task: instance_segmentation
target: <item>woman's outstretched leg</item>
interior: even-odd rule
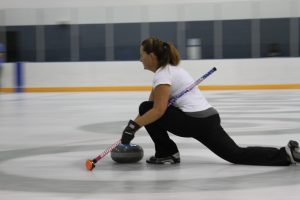
[[[280,148],[266,147],[241,147],[236,144],[233,140],[224,130],[221,126],[219,122],[220,122],[218,114],[211,117],[208,123],[216,124],[210,128],[206,133],[196,135],[195,138],[196,139],[208,147],[212,151],[217,155],[227,161],[236,164],[255,165],[272,166],[286,166],[292,164],[288,156],[284,147]]]

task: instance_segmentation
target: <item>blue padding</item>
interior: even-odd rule
[[[1,43],[0,44],[0,52],[2,53],[6,52],[6,50],[5,46]]]
[[[23,92],[23,66],[21,62],[17,62],[15,66],[15,87],[16,85],[15,89],[16,88],[15,92]]]

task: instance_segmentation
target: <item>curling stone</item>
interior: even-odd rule
[[[118,146],[114,148],[111,152],[111,159],[118,163],[135,163],[139,161],[143,158],[144,153],[142,147],[138,145],[134,144],[119,144]]]

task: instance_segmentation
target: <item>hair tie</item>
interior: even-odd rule
[[[163,42],[163,48],[166,49],[167,49],[169,44],[167,42]]]

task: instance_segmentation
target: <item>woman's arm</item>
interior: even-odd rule
[[[152,91],[150,95],[149,100],[153,99],[154,104],[152,109],[151,109],[143,115],[142,116],[138,116],[134,121],[141,126],[144,126],[149,124],[159,119],[165,112],[168,106],[168,103],[170,95],[170,85],[165,84],[161,84],[161,85],[156,86]]]
[[[154,101],[153,92],[154,94],[154,89],[152,89],[148,100],[150,101]]]

